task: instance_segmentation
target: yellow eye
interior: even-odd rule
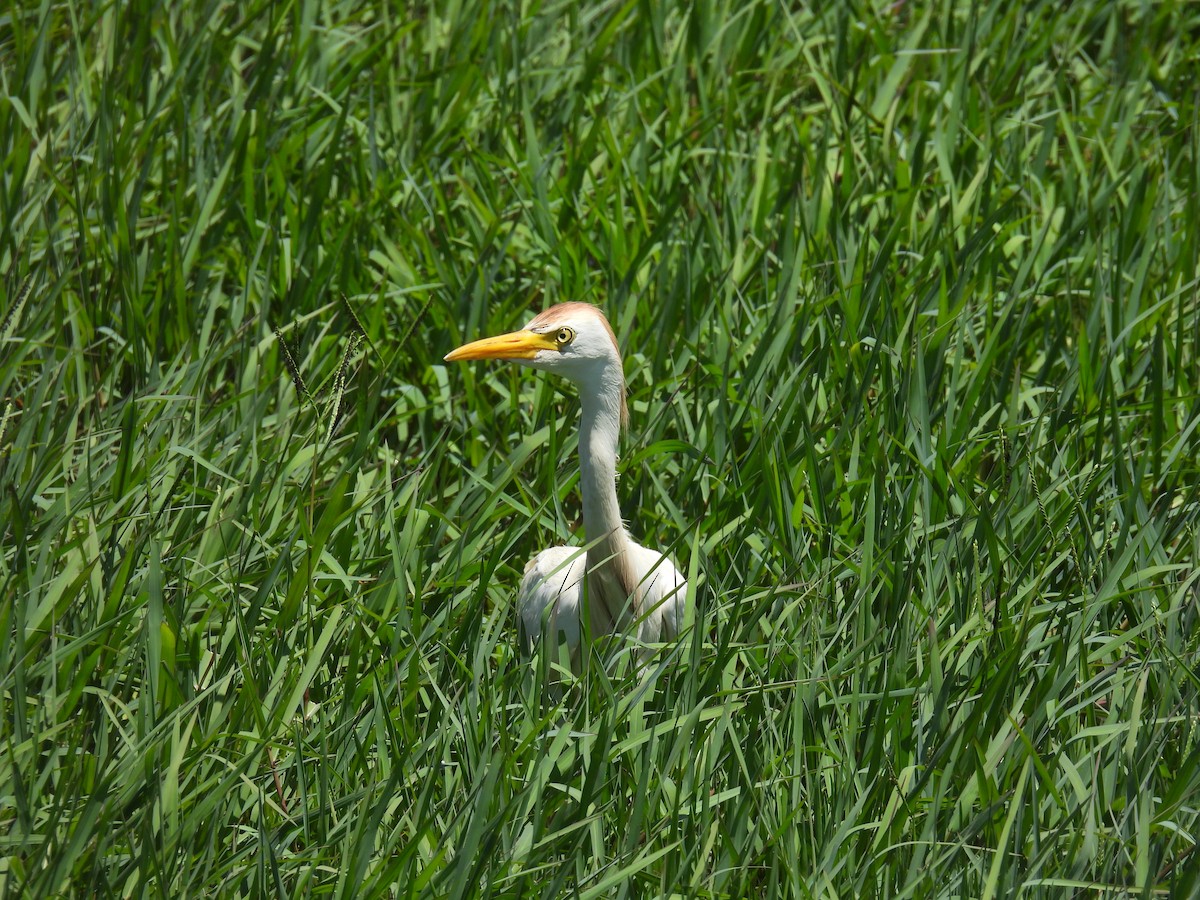
[[[575,331],[568,327],[561,327],[557,333],[555,339],[560,348],[570,343],[575,338]]]

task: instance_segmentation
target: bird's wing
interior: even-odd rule
[[[578,547],[557,546],[541,551],[527,563],[518,596],[518,610],[526,647],[532,647],[540,634],[545,633],[565,642],[573,656],[580,643],[579,615],[582,604],[583,581],[586,568],[586,554]]]
[[[638,637],[647,643],[673,639],[678,636],[683,625],[688,590],[686,580],[670,558],[650,548],[633,544],[629,552],[634,553],[634,565],[642,592],[641,621],[638,627]]]

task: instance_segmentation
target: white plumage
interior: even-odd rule
[[[582,404],[579,447],[585,547],[553,547],[541,552],[528,562],[517,599],[521,626],[528,641],[541,634],[567,646],[577,667],[585,633],[594,637],[616,632],[633,634],[642,645],[676,638],[683,624],[688,584],[669,557],[632,541],[621,519],[616,492],[617,446],[620,428],[627,416],[623,367],[614,334],[600,310],[584,303],[566,303],[552,307],[533,319],[522,331],[470,343],[445,356],[447,360],[504,359],[563,375],[578,385]],[[581,623],[584,610],[591,629],[585,632]]]
[[[523,636],[530,646],[540,634],[554,635],[554,640],[564,642],[575,660],[581,641],[581,618],[586,557],[583,547],[555,546],[540,552],[527,562],[518,597],[518,606]],[[677,637],[682,626],[687,589],[686,581],[669,557],[631,541],[626,552],[634,555],[634,569],[642,574],[640,606],[635,623],[632,605],[623,622],[618,620],[616,630],[633,632],[640,643],[649,645]]]

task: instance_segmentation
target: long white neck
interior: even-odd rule
[[[621,518],[616,489],[616,466],[618,441],[624,401],[623,375],[618,364],[606,366],[596,390],[581,390],[582,404],[579,450],[584,523],[589,575],[589,606],[593,633],[611,632],[630,611],[631,595],[636,592],[636,580],[629,571],[630,559],[625,552],[630,540]]]
[[[584,522],[586,541],[603,544],[613,540],[626,540],[616,492],[616,461],[623,400],[623,385],[621,372],[612,373],[606,370],[597,390],[583,391],[579,449]]]

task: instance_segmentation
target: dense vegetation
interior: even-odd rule
[[[1200,641],[1195,560],[1200,549],[1200,8],[1168,2],[719,3],[375,4],[369,2],[42,2],[0,12],[0,828],[5,895],[682,896],[1097,896],[1200,891]],[[695,627],[644,680],[627,666],[594,669],[551,702],[517,646],[513,596],[527,557],[577,534],[576,399],[568,385],[505,365],[443,365],[444,352],[566,298],[598,303],[610,314],[625,351],[632,414],[618,491],[635,537],[673,552],[695,587]]]

